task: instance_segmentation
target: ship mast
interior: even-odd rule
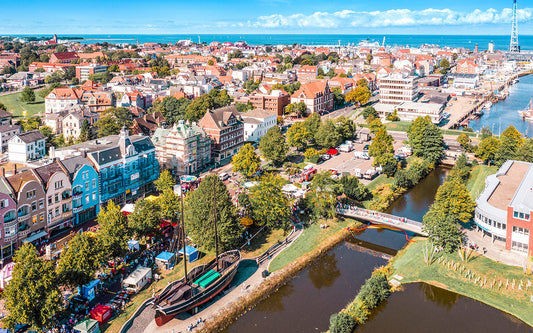
[[[183,191],[183,189],[181,181],[181,177],[179,177],[180,181],[179,180],[180,187],[180,191],[181,211],[181,228],[182,236],[183,242],[182,240],[183,250],[184,274],[184,278],[186,283],[188,281],[187,272],[187,267],[186,246],[186,236],[185,232],[184,215]]]
[[[215,240],[216,261],[217,271],[219,271],[219,257],[218,239],[217,228],[217,217],[216,198],[216,178],[214,178],[213,183],[213,198],[214,218]]]

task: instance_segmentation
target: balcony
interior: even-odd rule
[[[75,199],[80,198],[83,194],[83,192],[81,191],[79,192],[73,192],[73,194],[72,198]]]
[[[82,210],[83,212],[83,206],[79,206],[81,207],[74,207],[72,211],[75,214],[77,214],[81,212]]]

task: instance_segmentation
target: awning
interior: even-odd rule
[[[43,237],[48,235],[48,234],[45,230],[41,231],[36,234],[30,236],[23,240],[23,242],[32,242]]]

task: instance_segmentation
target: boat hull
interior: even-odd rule
[[[155,322],[157,326],[161,326],[173,319],[177,315],[195,308],[209,301],[216,296],[230,284],[235,276],[240,263],[240,253],[239,255],[239,261],[233,264],[234,267],[222,277],[220,279],[200,293],[188,300],[177,304],[165,307],[160,306],[156,306]]]

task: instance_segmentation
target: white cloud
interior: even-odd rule
[[[276,14],[258,17],[254,22],[248,22],[248,26],[263,28],[309,27],[326,28],[334,28],[347,26],[358,27],[397,27],[420,26],[457,25],[464,25],[498,23],[510,23],[512,19],[512,11],[509,7],[500,11],[490,8],[485,10],[477,9],[471,12],[461,12],[448,9],[439,9],[429,8],[422,10],[394,9],[383,11],[359,12],[348,10],[344,10],[336,12],[316,12],[308,15],[299,13],[290,15]],[[533,21],[533,8],[526,8],[517,10],[517,17],[520,22]]]

